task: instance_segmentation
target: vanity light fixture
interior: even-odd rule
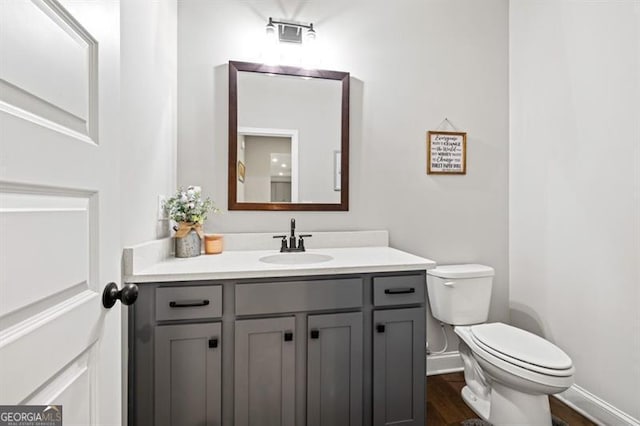
[[[303,44],[303,33],[305,33],[307,42],[313,42],[316,37],[316,32],[312,23],[305,23],[293,21],[281,20],[274,20],[270,16],[266,29],[267,39],[275,39],[277,31],[278,40],[281,42]]]

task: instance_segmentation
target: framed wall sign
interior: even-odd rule
[[[466,132],[429,131],[427,135],[427,174],[466,174]]]

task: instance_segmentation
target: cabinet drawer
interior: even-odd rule
[[[380,306],[395,305],[416,304],[423,303],[425,299],[424,294],[426,284],[424,275],[408,275],[405,276],[374,277],[373,281],[374,289],[374,306]]]
[[[240,284],[236,285],[235,299],[236,315],[246,315],[310,311],[319,310],[353,308],[362,307],[362,279],[358,278],[347,279],[283,282],[272,282],[248,284]]]
[[[212,318],[217,318],[222,316],[222,288],[219,284],[214,286],[196,286],[162,287],[156,289],[156,321],[170,320]]]

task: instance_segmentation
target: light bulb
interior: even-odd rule
[[[268,38],[272,38],[271,37],[275,38],[276,34],[276,28],[274,24],[273,23],[272,18],[269,18],[269,21],[267,25],[266,26],[266,33]]]
[[[313,27],[313,24],[311,23],[306,33],[306,35],[307,41],[311,42],[315,41],[316,35],[316,33]]]
[[[266,32],[265,41],[263,49],[263,60],[265,64],[273,65],[278,62],[278,41],[276,31],[276,27],[273,22],[271,17],[269,18],[269,22],[266,26]]]

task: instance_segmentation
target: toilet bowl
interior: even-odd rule
[[[463,391],[463,399],[479,416],[495,425],[540,425],[551,424],[548,395],[562,392],[572,385],[574,369],[568,356],[553,344],[537,336],[502,323],[492,323],[475,326],[455,326],[454,330],[461,340],[461,344],[469,349],[460,349],[461,357],[471,357],[485,376],[488,389],[480,394],[472,392],[472,388]],[[491,326],[494,336],[499,342],[483,342],[478,336],[483,331],[482,326]],[[513,340],[514,335],[519,338]],[[522,358],[523,353],[528,356]]]
[[[503,323],[486,323],[492,283],[493,269],[483,265],[447,265],[429,271],[427,281],[430,305],[433,316],[444,323],[454,325],[454,330],[460,339],[459,351],[463,361],[466,385],[462,391],[463,400],[483,419],[497,426],[506,425],[551,425],[548,395],[562,392],[573,384],[574,367],[568,355],[552,343],[536,335]]]

